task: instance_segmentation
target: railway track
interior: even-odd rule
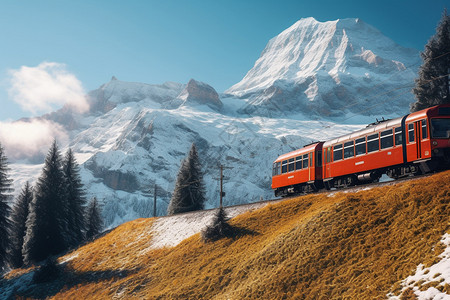
[[[355,192],[372,188],[393,185],[403,182],[413,180],[424,178],[431,176],[436,173],[423,174],[425,175],[410,176],[402,178],[396,180],[392,180],[380,182],[376,182],[344,188],[335,189],[327,190],[322,190],[319,192],[307,194],[301,194],[293,195],[288,197],[268,199],[256,202],[224,206],[225,210],[227,213],[235,209],[244,208],[243,211],[251,210],[259,208],[271,203],[275,203],[291,199],[313,194],[330,194],[344,192]],[[174,215],[157,217],[160,218],[166,218],[174,216],[181,216],[195,214],[200,212],[209,213],[218,209],[219,208],[212,208],[199,211],[195,211],[182,213]]]

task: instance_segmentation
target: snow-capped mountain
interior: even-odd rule
[[[265,115],[274,109],[323,116],[341,116],[348,112],[367,115],[384,113],[399,109],[405,111],[413,100],[411,92],[417,68],[421,63],[418,50],[402,47],[385,36],[375,28],[358,19],[346,19],[324,22],[316,21],[313,17],[300,20],[277,36],[270,40],[254,66],[241,81],[228,89],[226,93],[249,101],[245,111]]]
[[[206,208],[218,207],[219,197],[219,164],[232,168],[225,170],[225,191],[224,206],[274,197],[271,188],[271,165],[278,155],[298,148],[314,140],[325,140],[361,128],[378,117],[397,116],[405,114],[412,99],[410,94],[397,98],[390,96],[389,92],[413,84],[415,75],[412,65],[418,60],[418,51],[402,48],[382,35],[379,31],[357,19],[350,19],[321,23],[310,18],[301,20],[270,41],[260,58],[242,81],[232,87],[224,94],[220,95],[208,84],[192,80],[185,84],[171,82],[157,85],[119,81],[115,78],[87,95],[91,110],[81,116],[66,108],[39,118],[53,122],[65,130],[70,142],[62,145],[63,152],[70,146],[76,155],[89,198],[95,196],[102,202],[106,226],[114,226],[129,220],[152,215],[153,187],[157,185],[158,215],[165,214],[181,161],[186,155],[192,143],[196,144],[203,167],[207,198]],[[42,165],[25,164],[21,161],[10,164],[17,194],[25,181],[38,178]],[[357,117],[338,123],[326,116],[338,116],[352,111]],[[386,104],[371,107],[374,102],[379,104],[387,99]],[[373,96],[384,94],[381,99]]]

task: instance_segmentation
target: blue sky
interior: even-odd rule
[[[38,114],[20,107],[7,92],[11,89],[11,75],[27,66],[33,68],[46,63],[58,63],[64,69],[63,73],[75,81],[74,89],[79,89],[81,84],[84,91],[95,89],[115,76],[120,80],[158,84],[168,81],[185,83],[191,78],[208,83],[221,92],[240,80],[253,65],[269,40],[303,17],[313,17],[320,21],[327,21],[342,18],[357,17],[370,24],[401,45],[422,50],[429,37],[434,34],[436,26],[440,19],[444,7],[450,7],[450,0],[411,0],[345,1],[327,0],[305,1],[301,0],[285,1],[224,0],[206,1],[193,0],[185,1],[155,1],[151,0],[103,1],[59,1],[0,0],[0,122]],[[53,108],[59,105],[56,101]]]

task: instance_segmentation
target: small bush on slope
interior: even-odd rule
[[[223,207],[220,207],[214,217],[212,224],[206,227],[206,228],[201,234],[203,241],[208,242],[213,242],[225,237],[232,237],[234,232],[233,227],[228,223],[228,219],[224,210]]]
[[[230,224],[257,233],[252,235],[242,235],[237,239],[225,238],[212,243],[203,244],[199,234],[190,238],[173,248],[148,251],[149,239],[141,238],[150,232],[151,220],[139,220],[122,225],[107,235],[67,256],[70,260],[67,267],[75,272],[97,272],[101,270],[130,270],[125,277],[116,276],[65,287],[54,298],[111,298],[115,297],[153,299],[195,298],[218,299],[271,299],[294,298],[319,299],[383,299],[388,292],[399,288],[398,282],[414,272],[418,264],[432,265],[443,250],[439,243],[442,234],[449,231],[450,193],[450,170],[431,177],[355,193],[339,193],[332,197],[325,195],[311,195],[274,204],[253,212],[249,212],[230,220]]]

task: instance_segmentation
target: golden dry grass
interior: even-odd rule
[[[450,170],[430,177],[356,193],[339,193],[330,198],[323,194],[306,196],[269,205],[261,209],[243,214],[231,220],[231,224],[242,229],[240,237],[223,239],[213,243],[202,243],[199,233],[172,248],[155,250],[148,250],[151,241],[150,230],[153,219],[142,219],[124,224],[98,240],[60,259],[74,257],[67,262],[63,285],[50,297],[56,299],[229,299],[384,299],[388,292],[400,293],[400,281],[413,273],[419,263],[429,266],[436,262],[443,248],[439,241],[443,234],[450,230]],[[408,290],[402,294],[402,299],[413,299],[414,295]],[[449,291],[448,286],[440,286],[440,290]],[[24,296],[34,297],[32,291]]]

